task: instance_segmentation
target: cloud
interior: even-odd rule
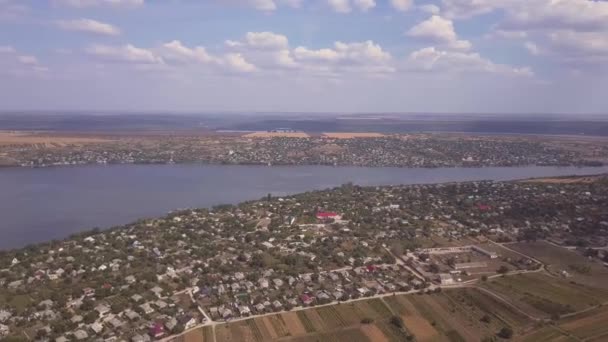
[[[143,6],[146,0],[52,0],[54,4],[61,6],[72,7],[77,8],[100,7],[104,6],[113,7],[124,7],[131,8],[136,7]]]
[[[327,0],[329,5],[335,12],[342,13],[348,13],[352,11],[350,0]]]
[[[17,1],[13,0],[0,0],[0,20],[9,20],[17,18],[23,15],[29,11],[29,7]]]
[[[238,72],[249,73],[257,71],[256,66],[248,62],[241,54],[237,53],[232,53],[224,56],[224,62],[226,66],[227,66],[229,70]]]
[[[523,45],[530,54],[535,56],[540,55],[541,51],[540,49],[535,43],[531,42],[527,42]]]
[[[390,0],[390,3],[393,8],[399,11],[407,11],[413,6],[414,2],[414,0]]]
[[[192,48],[189,48],[184,45],[178,40],[173,40],[173,41],[163,44],[163,50],[162,54],[164,59],[181,63],[218,63],[219,59],[211,55],[207,52],[205,48],[200,46]]]
[[[355,5],[360,11],[365,12],[366,12],[375,7],[376,7],[376,3],[375,0],[353,0]]]
[[[362,12],[367,12],[377,6],[375,0],[327,0],[328,5],[337,13],[349,13],[353,11],[353,7],[357,9]]]
[[[411,37],[429,41],[435,43],[439,43],[451,48],[456,49],[467,50],[471,48],[471,43],[466,40],[459,40],[454,28],[453,22],[450,20],[437,15],[432,15],[429,19],[418,24],[410,29],[406,34]]]
[[[417,6],[419,7],[417,8],[426,13],[436,15],[440,13],[440,9],[437,5],[431,4],[427,4],[423,5]]]
[[[407,69],[414,71],[422,71],[446,73],[455,72],[480,72],[530,77],[534,75],[531,69],[527,67],[514,67],[502,64],[496,64],[489,60],[482,57],[477,53],[453,51],[445,51],[439,50],[434,47],[428,47],[412,52],[409,56],[407,62]]]
[[[130,44],[119,46],[113,46],[96,44],[89,47],[85,51],[89,54],[101,58],[101,59],[116,62],[122,62],[140,64],[163,64],[164,62],[162,58],[150,50],[136,47]]]
[[[273,11],[277,9],[277,6],[273,0],[249,0],[251,5],[252,6],[256,9],[263,11]]]
[[[113,25],[90,19],[79,19],[75,20],[61,20],[56,22],[56,25],[63,30],[84,32],[105,35],[115,36],[121,33],[119,29]]]
[[[17,51],[11,46],[0,46],[0,53],[14,53]]]
[[[287,48],[289,44],[288,39],[286,36],[278,34],[271,32],[248,32],[245,37],[244,41],[237,41],[227,40],[226,45],[230,47],[244,47],[258,49],[268,49],[272,50],[279,49],[283,49]]]
[[[0,46],[0,75],[5,75],[21,77],[26,76],[42,76],[47,74],[49,70],[47,67],[41,64],[36,56],[20,53],[18,50],[11,46]]]

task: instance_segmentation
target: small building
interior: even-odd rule
[[[460,270],[476,268],[483,268],[487,267],[487,263],[483,262],[471,262],[467,263],[455,263],[453,267],[456,270]]]
[[[439,274],[439,281],[441,285],[451,285],[455,284],[455,282],[452,275],[451,274],[441,273],[443,274]]]

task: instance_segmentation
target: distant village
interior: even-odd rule
[[[91,164],[161,164],[184,163],[265,165],[317,165],[383,167],[422,167],[426,168],[443,167],[527,166],[556,166],[577,165],[600,166],[608,160],[608,145],[600,141],[550,143],[534,138],[520,137],[456,136],[428,134],[394,135],[343,133],[313,136],[300,132],[293,132],[287,128],[270,132],[246,135],[212,135],[195,137],[175,136],[109,137],[86,143],[53,143],[52,138],[48,144],[0,144],[0,165],[11,166],[38,167]]]
[[[602,263],[608,261],[608,178],[590,182],[481,182],[382,187],[361,187],[349,184],[330,190],[310,192],[288,197],[267,197],[235,206],[229,205],[173,212],[163,218],[143,220],[109,230],[84,232],[67,239],[0,253],[0,336],[20,340],[53,341],[149,341],[163,339],[193,328],[265,314],[394,293],[433,292],[511,273],[535,272],[542,266],[534,259],[509,249],[509,242],[544,240],[556,245],[573,248]]]

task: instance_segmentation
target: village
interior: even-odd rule
[[[104,231],[97,230],[78,234],[67,239],[0,253],[0,337],[42,341],[148,341],[166,338],[197,327],[267,314],[398,293],[434,292],[438,290],[463,287],[505,275],[535,273],[548,267],[522,250],[524,244],[539,241],[571,250],[600,264],[608,261],[608,180],[600,178],[577,182],[481,182],[381,187],[361,187],[349,184],[333,189],[283,197],[268,196],[260,200],[205,209],[191,209],[173,212],[164,218],[147,219]],[[587,270],[575,266],[554,269],[555,276],[572,279]]]
[[[41,167],[90,164],[162,164],[185,163],[255,165],[316,165],[382,167],[421,167],[425,168],[450,167],[527,166],[531,165],[544,166],[602,166],[608,159],[608,145],[603,141],[545,141],[535,137],[510,137],[427,134],[389,135],[376,134],[340,133],[311,135],[301,132],[280,132],[241,134],[215,134],[203,136],[169,135],[130,137],[126,136],[116,136],[87,138],[19,136],[4,144],[0,138],[0,166]]]

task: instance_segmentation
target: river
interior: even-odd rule
[[[73,233],[98,227],[105,228],[126,223],[140,218],[159,216],[177,208],[208,207],[219,204],[234,203],[261,198],[269,193],[277,196],[337,186],[349,182],[361,185],[417,184],[480,180],[510,180],[537,177],[582,174],[595,174],[608,172],[608,167],[530,167],[448,168],[426,169],[305,166],[282,167],[242,166],[173,165],[114,165],[110,166],[88,166],[45,168],[0,168],[0,249],[16,248],[33,243],[64,238]]]

